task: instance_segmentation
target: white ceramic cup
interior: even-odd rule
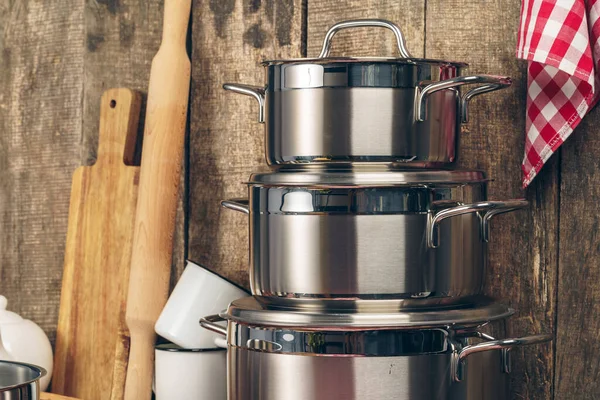
[[[220,348],[204,349],[183,349],[173,344],[156,345],[155,352],[155,389],[156,400],[188,400],[186,399],[227,400],[227,393],[226,350]]]
[[[247,292],[218,275],[192,262],[188,261],[187,265],[165,306],[155,325],[156,333],[181,347],[188,349],[197,349],[214,348],[215,346],[226,347],[224,338],[201,327],[199,323],[200,318],[209,315],[219,313],[226,309],[231,301],[239,298],[248,296]]]

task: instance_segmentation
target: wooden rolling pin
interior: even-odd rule
[[[191,0],[165,0],[162,43],[152,63],[149,86],[135,227],[134,232],[128,297],[127,301],[126,322],[130,332],[130,353],[125,388],[124,400],[150,400],[152,392],[155,334],[154,325],[167,300],[173,248],[173,238],[178,197],[178,191],[183,152],[190,79],[190,61],[186,51],[186,36],[191,7]]]

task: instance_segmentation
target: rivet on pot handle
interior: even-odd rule
[[[515,199],[517,200],[479,202],[475,203],[446,208],[434,214],[430,214],[428,222],[427,233],[427,244],[429,248],[435,248],[439,247],[439,225],[441,221],[453,217],[465,214],[485,211],[482,218],[482,235],[485,242],[489,242],[489,220],[494,216],[503,213],[508,212],[527,207],[528,201],[521,199]]]
[[[494,340],[467,346],[460,350],[456,358],[456,366],[454,369],[454,380],[458,382],[462,381],[462,371],[466,360],[470,355],[486,351],[499,350],[510,350],[515,347],[520,346],[538,344],[548,342],[552,340],[552,334],[540,334],[525,337]]]
[[[412,57],[407,49],[404,36],[399,27],[393,23],[389,21],[381,19],[358,19],[354,20],[344,21],[337,23],[330,28],[325,36],[321,52],[318,58],[325,58],[329,56],[332,38],[340,30],[349,28],[368,27],[381,27],[386,28],[392,31],[396,37],[399,52],[402,58],[410,58]]]
[[[472,98],[478,95],[507,87],[511,85],[512,81],[510,77],[502,76],[489,75],[481,74],[483,75],[462,76],[441,81],[429,84],[422,87],[418,88],[415,98],[415,117],[417,121],[421,122],[426,120],[427,100],[430,95],[438,91],[470,84],[486,84],[472,89],[463,95],[460,102],[461,112],[461,118],[463,123],[468,121],[468,104]]]
[[[217,324],[216,322],[222,322],[226,320],[217,314],[214,315],[211,315],[201,318],[199,322],[202,327],[206,329],[221,335],[227,336],[227,329],[222,326]]]
[[[246,199],[231,199],[229,200],[225,200],[221,201],[221,205],[222,207],[247,214],[251,213],[250,212],[249,207],[249,201]]]
[[[226,83],[223,85],[223,89],[237,93],[253,97],[258,101],[259,105],[259,111],[258,122],[264,123],[265,94],[265,88],[261,87],[248,85],[232,83]]]

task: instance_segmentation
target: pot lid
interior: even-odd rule
[[[353,169],[318,169],[314,168],[290,169],[281,169],[275,172],[257,173],[251,175],[248,184],[267,186],[293,186],[326,187],[387,186],[421,186],[451,184],[472,184],[486,182],[487,180],[483,171],[473,170],[395,170],[388,168],[379,168],[357,167]]]
[[[269,67],[269,90],[279,90],[326,87],[373,87],[396,88],[413,88],[424,83],[440,81],[458,77],[461,69],[468,65],[464,63],[431,59],[424,59],[412,57],[406,46],[404,36],[398,26],[389,21],[378,19],[362,19],[339,22],[331,27],[324,38],[323,47],[320,54],[317,58],[302,58],[283,60],[270,60],[262,62],[263,66]],[[362,27],[377,27],[389,29],[394,33],[400,57],[330,57],[331,40],[337,32],[344,29]]]
[[[454,67],[463,68],[468,67],[467,63],[462,62],[423,58],[416,58],[372,57],[338,57],[316,58],[299,58],[283,59],[265,60],[260,63],[264,66],[279,65],[289,65],[312,64],[320,65],[333,64],[350,64],[363,63],[374,64],[372,63],[383,64],[412,65],[416,66],[426,64],[443,67]]]
[[[7,304],[7,300],[5,296],[0,295],[0,324],[15,323],[19,323],[23,321],[23,318],[19,315],[13,312],[6,310]]]
[[[336,300],[323,300],[323,305],[320,309],[301,307],[279,306],[269,302],[265,302],[253,297],[245,297],[232,302],[221,317],[242,324],[270,327],[281,327],[300,328],[309,330],[320,329],[338,330],[369,329],[409,329],[422,328],[478,326],[495,320],[507,318],[515,311],[503,304],[494,302],[490,299],[475,303],[459,305],[454,307],[404,310],[397,308],[394,301],[376,301],[378,306],[368,306],[362,311],[360,307],[346,310],[341,309],[335,305]],[[372,300],[365,304],[373,304]]]

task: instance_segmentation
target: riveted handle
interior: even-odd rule
[[[226,321],[224,318],[217,314],[204,317],[199,320],[200,325],[204,328],[211,331],[226,337],[227,335],[227,329],[222,326],[217,324],[217,322],[221,322]]]
[[[488,341],[464,347],[463,349],[459,351],[455,359],[456,365],[454,369],[454,380],[458,382],[462,381],[462,376],[464,368],[464,364],[470,355],[486,351],[499,350],[509,351],[515,347],[545,343],[552,340],[552,334],[540,334],[536,335]],[[507,362],[508,358],[505,352],[503,359]],[[505,366],[505,371],[508,371],[508,366]]]
[[[257,100],[259,104],[258,123],[264,123],[265,105],[265,95],[266,89],[263,87],[242,84],[232,83],[226,83],[223,85],[223,89],[237,93],[253,97]]]
[[[481,220],[482,235],[485,242],[489,242],[489,221],[493,216],[523,208],[527,207],[529,203],[523,199],[514,199],[516,200],[496,201],[488,201],[462,205],[446,208],[436,213],[429,215],[427,229],[427,244],[429,248],[435,248],[439,247],[439,225],[443,220],[464,214],[484,212],[483,216]]]
[[[483,84],[483,86],[479,86],[470,90],[462,96],[460,102],[462,122],[468,122],[468,104],[472,98],[478,95],[489,92],[508,87],[512,84],[511,78],[504,76],[489,75],[481,74],[483,75],[461,76],[425,85],[417,88],[417,92],[415,98],[415,117],[418,122],[426,121],[427,117],[427,101],[429,96],[438,91],[473,84]]]
[[[523,199],[517,199],[513,200],[510,200],[498,202],[490,202],[495,205],[485,213],[482,219],[482,229],[483,239],[485,243],[489,242],[490,234],[490,221],[494,216],[513,211],[520,209],[526,208],[529,206],[529,202]]]
[[[221,206],[225,208],[240,212],[242,212],[246,214],[250,214],[249,203],[250,202],[246,199],[232,199],[228,200],[225,200],[221,201]]]
[[[330,28],[325,36],[322,49],[319,58],[325,58],[330,55],[331,41],[334,35],[341,30],[350,28],[373,27],[382,27],[390,30],[395,34],[399,52],[402,58],[412,58],[406,46],[406,42],[403,34],[398,26],[389,21],[381,19],[359,19],[355,20],[350,20],[337,23]]]

